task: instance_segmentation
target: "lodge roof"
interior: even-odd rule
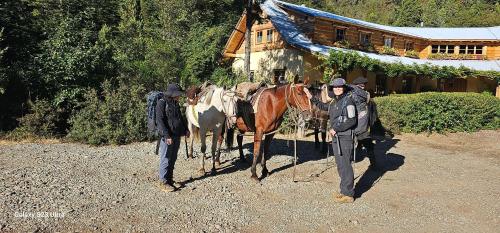
[[[430,40],[463,40],[461,41],[478,40],[486,41],[495,40],[500,40],[500,26],[490,27],[476,27],[448,28],[426,27],[397,27],[378,24],[342,16],[327,12],[281,1],[275,1],[275,3],[281,7],[313,17],[319,17],[334,20],[353,25],[395,33]]]
[[[283,39],[290,45],[296,48],[310,52],[328,55],[330,50],[333,50],[349,52],[355,52],[361,55],[384,62],[393,63],[400,63],[410,65],[416,64],[423,65],[425,64],[430,65],[459,67],[463,66],[471,69],[483,71],[500,71],[500,60],[438,60],[418,59],[406,57],[394,56],[371,53],[356,50],[346,49],[318,44],[313,43],[307,36],[303,34],[296,24],[290,19],[288,13],[280,7],[294,7],[295,9],[299,9],[305,12],[310,12],[311,15],[329,15],[339,17],[339,16],[329,13],[316,10],[279,1],[268,0],[261,4],[262,10],[266,13],[275,28],[280,34]],[[342,17],[348,19],[350,18],[344,17]]]

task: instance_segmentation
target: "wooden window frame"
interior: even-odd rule
[[[477,55],[483,55],[485,50],[485,46],[483,45],[459,45],[459,54]],[[461,53],[462,48],[460,47],[465,46],[464,53]],[[481,53],[477,53],[478,47],[480,47]],[[469,48],[471,46],[473,47],[471,52]]]
[[[348,27],[342,27],[336,26],[335,29],[335,41],[342,41],[346,40],[347,28]],[[340,30],[344,31],[343,34],[343,39],[341,40],[338,39],[338,31]]]
[[[273,31],[275,30],[271,29],[268,29],[266,32],[266,43],[272,43],[274,40],[274,33]],[[271,32],[271,37],[269,41],[269,34],[270,36],[269,32]]]
[[[432,44],[431,47],[431,54],[436,54],[440,53],[447,54],[454,54],[455,52],[455,45],[447,44]],[[435,46],[437,46],[437,52],[433,52],[434,49],[432,48]],[[449,52],[450,48],[451,46],[451,52]]]
[[[371,39],[373,38],[371,38],[373,33],[364,31],[360,31],[359,34],[359,41],[360,45],[370,45],[371,43]],[[364,35],[368,36],[368,41],[366,42],[365,43],[362,39],[363,34]]]
[[[394,36],[390,36],[384,35],[383,37],[384,41],[383,39],[384,43],[384,46],[391,47],[389,48],[394,48],[394,40],[395,40]],[[386,39],[390,39],[391,43],[391,45],[389,46],[386,45]]]
[[[409,51],[411,50],[415,51],[415,42],[410,40],[406,40],[404,46],[405,46],[404,49],[405,51]],[[408,48],[408,44],[409,44],[413,45],[411,47],[413,48],[409,49]]]
[[[255,44],[262,44],[263,42],[263,31],[265,30],[258,30],[260,31],[256,31]],[[259,41],[259,32],[261,35],[260,43]]]

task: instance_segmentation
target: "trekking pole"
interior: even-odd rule
[[[187,138],[185,135],[184,139],[185,137],[185,144],[186,158],[189,159],[188,146],[187,142]]]
[[[330,146],[328,146],[327,151],[328,149],[327,153],[326,162],[326,169],[328,169],[328,165],[330,153]],[[328,133],[327,136],[326,140],[329,141],[327,140],[331,137],[330,136]],[[330,145],[333,144],[332,142]]]
[[[353,170],[353,177],[355,177],[355,167],[356,159],[357,149],[358,141],[357,143],[357,138],[353,133],[352,139],[353,137],[353,145],[354,149],[353,156],[353,164],[352,162]]]
[[[295,125],[294,142],[294,161],[293,178],[293,182],[296,182],[295,177],[296,172],[297,156],[297,133],[298,127],[296,123]]]
[[[339,155],[342,156],[341,147],[340,146],[338,134],[336,132],[335,136],[337,140],[337,148],[338,146]]]

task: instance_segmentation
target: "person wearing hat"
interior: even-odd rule
[[[357,116],[354,101],[347,93],[347,86],[345,80],[341,78],[336,78],[329,84],[328,93],[333,100],[329,103],[324,103],[316,98],[312,98],[312,95],[306,91],[306,95],[312,100],[310,101],[324,111],[329,111],[330,125],[329,133],[333,136],[332,144],[338,171],[341,180],[340,185],[340,193],[334,193],[334,201],[340,203],[352,203],[354,200],[354,173],[351,163],[353,152],[354,143],[353,142],[353,131],[356,126],[357,120]]]
[[[370,100],[370,93],[365,90],[365,87],[369,80],[362,76],[356,78],[350,86],[352,89],[352,95],[358,110],[359,117],[358,120],[358,126],[362,120],[366,122],[358,127],[357,138],[358,143],[356,150],[361,152],[363,147],[367,149],[367,156],[370,161],[370,169],[374,170],[378,170],[376,159],[374,152],[374,145],[370,136],[369,127],[370,126],[369,122],[376,119],[369,119],[373,114],[369,111],[370,109],[369,105],[373,104]],[[360,118],[362,114],[367,117],[363,119]]]
[[[160,144],[160,153],[159,178],[160,182],[159,185],[162,190],[166,192],[171,192],[176,190],[178,185],[173,180],[173,172],[182,136],[189,137],[189,131],[188,131],[186,118],[182,114],[179,103],[180,96],[184,93],[178,84],[169,84],[164,97],[158,101],[155,109],[156,113],[156,119],[159,133],[161,137]]]

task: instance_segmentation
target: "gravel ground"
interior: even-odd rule
[[[367,159],[355,164],[357,200],[352,204],[335,204],[331,193],[337,190],[339,180],[332,158],[326,163],[325,156],[315,151],[310,137],[298,143],[299,164],[296,168],[297,182],[293,182],[292,147],[287,147],[286,137],[278,137],[271,145],[273,156],[267,164],[272,174],[258,185],[250,180],[249,164],[239,162],[237,150],[222,153],[222,164],[216,176],[197,176],[199,160],[187,160],[182,146],[173,178],[185,186],[175,193],[163,193],[156,187],[158,158],[153,152],[155,143],[137,143],[132,145],[95,147],[68,143],[0,143],[0,201],[0,232],[104,231],[121,232],[363,232],[497,232],[500,227],[500,143],[500,131],[483,131],[473,134],[425,135],[401,135],[379,141],[376,146],[377,155],[385,164],[382,172],[366,171],[369,163]],[[251,137],[245,137],[245,151],[250,159]]]

